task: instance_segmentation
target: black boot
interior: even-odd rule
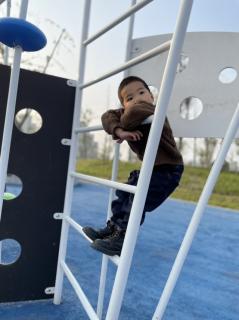
[[[96,239],[91,245],[91,247],[107,255],[111,256],[118,255],[120,256],[124,240],[125,234],[125,230],[120,229],[119,227],[115,227],[115,229],[114,233],[110,236],[104,239]]]
[[[94,229],[90,227],[86,227],[88,226],[82,228],[83,232],[92,240],[94,241],[97,239],[103,239],[106,237],[110,236],[114,231],[114,229],[115,225],[109,220],[108,222],[107,220],[107,225],[105,228],[101,229]]]

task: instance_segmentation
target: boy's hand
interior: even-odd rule
[[[122,143],[124,140],[129,141],[139,141],[143,135],[141,131],[137,130],[133,131],[126,131],[121,128],[117,128],[115,131],[115,133],[119,139],[118,138],[117,143]]]

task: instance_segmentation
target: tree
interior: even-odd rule
[[[214,153],[216,145],[217,145],[217,139],[215,138],[205,138],[204,141],[204,148],[199,151],[200,160],[200,164],[205,167],[209,167],[212,163]]]
[[[94,138],[93,134],[87,132],[85,133],[80,133],[79,135],[78,148],[78,158],[85,158],[83,159],[92,158],[97,158],[98,152],[98,144],[94,139]],[[92,111],[88,109],[86,109],[82,116],[82,120],[80,122],[80,127],[88,127],[92,118]]]
[[[110,135],[106,134],[104,136],[102,151],[101,149],[99,156],[103,161],[109,161],[111,159],[111,155],[113,150],[113,144],[112,137]]]
[[[41,17],[34,12],[28,11],[28,15],[41,30],[47,26],[47,40],[48,44],[44,51],[39,52],[28,52],[27,55],[22,55],[21,63],[21,67],[25,69],[40,72],[45,73],[46,69],[51,67],[52,73],[59,75],[60,72],[64,77],[66,72],[64,65],[62,61],[66,59],[72,59],[73,55],[73,50],[76,48],[74,40],[67,30],[63,28],[55,22],[50,19]],[[19,1],[14,1],[16,2],[12,2],[11,9],[11,15],[18,13],[20,6]],[[6,47],[2,44],[0,44],[0,62],[2,63],[4,60],[4,52],[6,51]],[[8,63],[12,63],[14,50],[9,50],[8,59]],[[5,7],[0,5],[0,13],[2,16],[6,16]]]
[[[235,140],[235,144],[238,149],[237,151],[237,155],[239,155],[239,138],[236,138]]]

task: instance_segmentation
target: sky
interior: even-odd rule
[[[47,46],[42,50],[32,55],[31,63],[40,69],[46,64],[46,57],[50,55],[61,32],[65,29],[63,40],[59,45],[52,60],[47,69],[46,73],[70,79],[77,79],[79,56],[79,51],[83,13],[84,0],[72,0],[68,1],[62,0],[29,0],[27,20],[37,25],[45,34],[48,40]],[[85,80],[91,80],[122,64],[125,59],[125,48],[127,36],[128,19],[88,46]],[[239,10],[239,0],[195,0],[193,6],[188,27],[188,32],[203,31],[218,31],[239,32],[238,14]],[[133,38],[169,33],[174,31],[180,0],[155,0],[136,14]],[[89,109],[93,111],[92,121],[93,125],[99,122],[100,115],[108,108],[118,107],[117,86],[123,75],[122,73],[84,90],[83,101],[83,110]],[[131,0],[92,0],[89,30],[90,36],[126,11],[131,6]],[[12,16],[18,16],[20,0],[12,0]],[[4,3],[1,7],[1,15],[4,16]],[[23,59],[27,59],[29,53],[24,53]]]
[[[64,72],[59,70],[59,75],[77,79],[78,65],[78,54],[83,14],[83,10],[84,0],[78,0],[65,1],[61,0],[29,0],[29,20],[37,18],[41,21],[42,28],[46,35],[49,33],[49,25],[43,21],[47,19],[53,21],[59,26],[66,29],[69,34],[74,40],[75,47],[69,48],[73,51],[72,58],[62,62],[64,65]],[[239,9],[239,0],[195,0],[193,6],[188,28],[188,31],[239,31],[238,15]],[[119,65],[124,61],[125,53],[125,47],[128,21],[125,21],[108,33],[89,46],[86,73],[86,79],[91,79]],[[179,0],[155,0],[136,14],[134,33],[134,38],[173,32],[179,6]],[[110,22],[115,18],[127,10],[131,3],[131,0],[92,0],[90,23],[89,34],[92,34]],[[50,50],[53,43],[49,40],[46,50]],[[48,72],[56,72],[49,67]],[[100,101],[105,102],[101,98]]]
[[[52,61],[47,70],[47,73],[73,79],[77,79],[79,55],[79,48],[83,15],[84,0],[72,0],[68,1],[62,0],[29,0],[28,13],[27,20],[36,24],[41,28],[48,38],[48,43],[46,48],[35,54],[36,61],[40,61],[50,54],[54,46],[54,42],[58,39],[62,29],[66,29],[65,39],[59,46]],[[106,72],[123,63],[125,58],[125,47],[127,34],[128,20],[127,20],[88,46],[85,80],[90,80]],[[239,31],[238,15],[239,9],[239,0],[195,0],[193,6],[188,28],[188,31]],[[180,0],[174,0],[166,1],[164,0],[155,0],[141,10],[136,14],[133,38],[142,37],[173,32],[174,31]],[[127,10],[131,4],[131,0],[92,0],[89,32],[90,36]],[[89,108],[94,104],[101,113],[106,103],[117,104],[116,89],[119,79],[123,78],[121,74],[103,82],[100,84],[85,90],[86,99],[84,101],[85,107]],[[20,0],[12,0],[12,14],[17,16],[18,12],[14,8]]]

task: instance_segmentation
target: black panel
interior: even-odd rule
[[[4,201],[3,207],[2,218],[0,225],[0,241],[9,238],[14,239],[20,243],[22,251],[19,259],[11,265],[0,265],[0,302],[5,302],[25,300],[47,299],[53,297],[45,294],[45,288],[54,286],[60,237],[61,221],[53,218],[54,212],[63,212],[63,206],[69,155],[69,146],[64,146],[60,143],[62,138],[70,138],[72,125],[74,98],[75,89],[68,86],[65,79],[59,78],[25,70],[21,70],[20,75],[16,112],[24,108],[32,108],[39,112],[43,119],[43,126],[36,134],[25,134],[19,131],[14,124],[8,172],[16,175],[23,181],[23,189],[21,195],[12,201]],[[0,142],[2,141],[2,137],[10,74],[9,68],[5,66],[0,66]]]

